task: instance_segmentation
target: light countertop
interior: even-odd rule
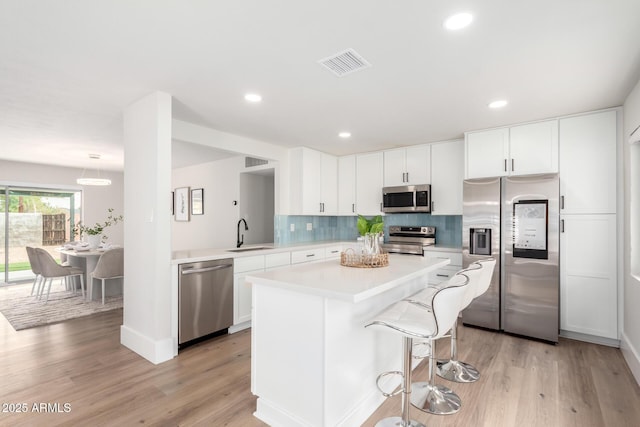
[[[450,260],[428,260],[424,257],[390,254],[388,266],[377,268],[356,268],[341,266],[339,259],[328,260],[321,262],[300,264],[285,268],[248,275],[245,281],[260,285],[266,285],[309,294],[347,301],[353,303],[358,303],[395,287],[399,284],[425,275],[432,271],[447,265]]]
[[[436,245],[438,244],[430,246],[425,247],[424,251],[429,251],[450,252],[454,252],[461,253],[462,251],[462,247],[458,246]]]
[[[205,249],[183,250],[172,252],[172,264],[181,264],[186,263],[220,259],[244,257],[291,251],[303,250],[340,245],[355,245],[355,242],[333,241],[321,241],[317,242],[296,243],[278,246],[271,243],[251,245],[244,245],[240,248],[245,251],[235,251],[236,248],[219,248]],[[268,245],[269,249],[245,250]]]

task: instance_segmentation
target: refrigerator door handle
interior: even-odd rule
[[[561,233],[564,233],[564,219],[562,219],[561,222]]]
[[[564,209],[564,195],[562,195],[560,199],[561,201],[560,205],[560,209]]]

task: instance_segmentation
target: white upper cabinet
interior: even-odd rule
[[[510,161],[509,170],[509,175],[523,175],[545,173],[558,173],[558,120],[547,121],[511,127],[510,129],[509,144]]]
[[[384,186],[417,185],[430,183],[430,145],[421,145],[410,147],[384,151]]]
[[[338,180],[339,184],[338,189],[338,215],[355,215],[356,211],[356,156],[354,155],[339,157],[338,160]]]
[[[466,151],[465,160],[465,178],[476,178],[511,175],[523,175],[558,172],[558,120],[550,120],[542,122],[476,132],[470,132],[466,134],[465,147]]]
[[[383,172],[383,152],[376,152],[374,153],[362,154],[356,156],[356,205],[355,210],[357,214],[369,216],[381,214],[382,202]]]
[[[464,140],[455,141],[431,144],[431,181],[432,215],[462,215],[463,201],[464,155]]]
[[[290,167],[291,213],[301,215],[337,215],[337,158],[333,156],[311,149],[300,147],[290,150]]]
[[[466,135],[465,145],[466,151],[465,159],[466,169],[466,178],[477,178],[503,176],[507,174],[509,131],[507,127],[498,129],[468,133]]]
[[[616,158],[617,126],[616,110],[602,112],[580,116],[560,119],[560,180],[561,214],[597,214],[616,213]]]

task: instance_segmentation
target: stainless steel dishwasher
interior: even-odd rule
[[[184,343],[227,328],[233,324],[233,259],[224,259],[183,264],[179,264],[179,345]]]

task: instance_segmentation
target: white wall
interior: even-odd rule
[[[287,214],[289,210],[289,182],[288,159],[289,153],[288,148],[228,133],[174,119],[172,125],[173,139],[199,144],[231,152],[277,161],[275,176],[275,214]]]
[[[108,209],[113,208],[116,215],[124,213],[124,179],[123,172],[101,171],[101,176],[112,180],[112,185],[103,187],[97,186],[78,186],[75,180],[81,176],[83,169],[48,165],[0,160],[0,184],[29,185],[46,187],[48,185],[70,189],[83,190],[84,222],[88,224],[105,221],[108,214]],[[104,230],[111,244],[124,244],[124,227],[121,223]]]
[[[239,202],[240,192],[239,175],[244,169],[244,156],[235,157],[183,168],[172,170],[172,190],[179,187],[204,188],[204,215],[190,216],[190,221],[186,222],[175,221],[175,216],[172,220],[172,251],[182,250],[216,248],[234,248],[236,244],[236,228],[239,217],[239,204],[233,205],[234,201]]]
[[[248,231],[241,231],[244,235],[244,244],[272,243],[274,240],[274,175],[268,175],[249,173],[242,173],[240,176],[240,217],[246,220],[249,227]]]
[[[631,259],[631,218],[637,218],[640,214],[637,203],[632,206],[631,193],[631,177],[637,178],[640,174],[640,166],[637,162],[638,158],[638,146],[631,148],[628,140],[631,133],[640,123],[640,80],[626,99],[624,106],[624,169],[625,173],[624,198],[625,238],[624,249],[625,263],[624,274],[624,318],[623,331],[621,339],[621,349],[638,383],[640,383],[640,308],[640,280],[632,276],[630,271]],[[635,189],[639,182],[634,182]],[[638,228],[632,231],[638,233]]]

